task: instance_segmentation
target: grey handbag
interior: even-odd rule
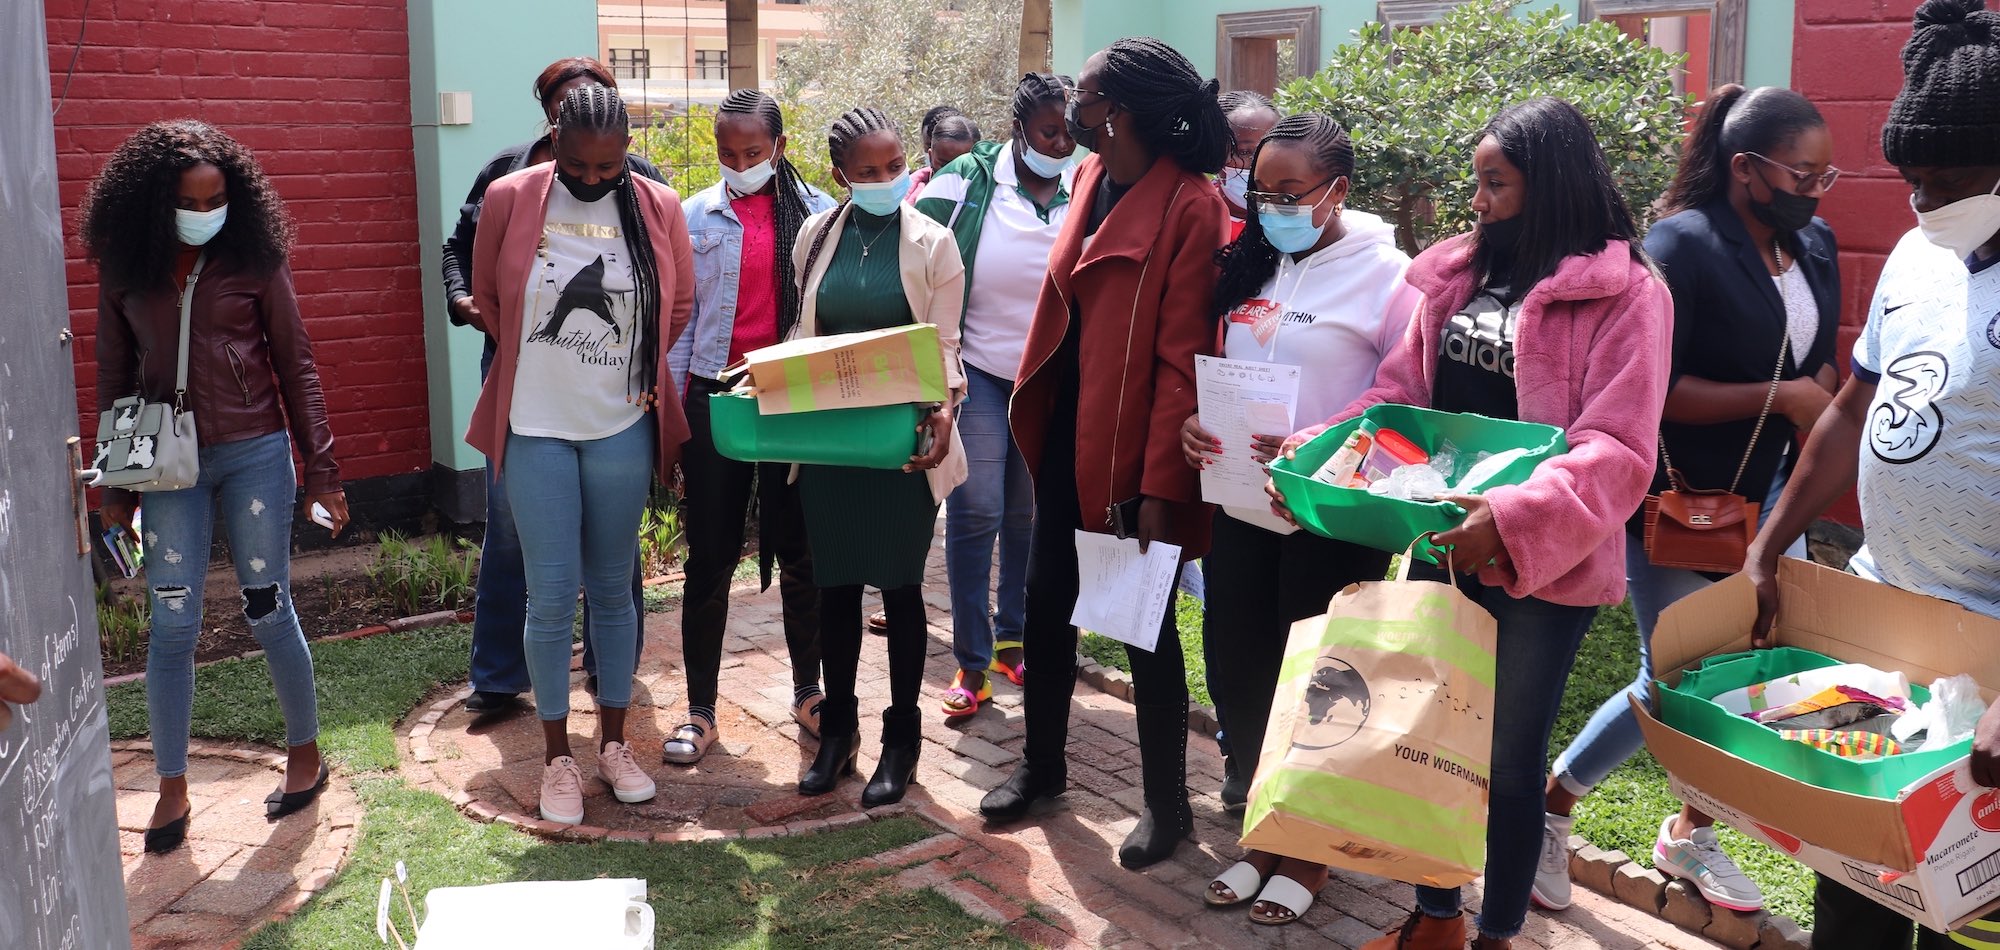
[[[178,356],[172,404],[149,400],[143,394],[121,397],[100,414],[93,468],[100,472],[92,484],[141,492],[182,490],[194,486],[199,474],[199,446],[194,413],[186,407],[192,297],[207,256],[203,251],[187,279],[180,298]]]

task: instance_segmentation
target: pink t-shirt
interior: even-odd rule
[[[739,281],[729,360],[734,365],[746,352],[778,343],[779,298],[774,197],[768,193],[744,196],[731,196],[731,206],[743,228]]]

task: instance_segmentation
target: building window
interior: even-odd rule
[[[1605,19],[1618,25],[1624,32],[1653,46],[1688,55],[1683,74],[1676,79],[1677,90],[1701,100],[1717,85],[1742,82],[1745,70],[1748,0],[1580,0],[1580,21]]]
[[[1464,0],[1380,0],[1377,4],[1377,20],[1387,26],[1409,28],[1425,26],[1438,21],[1453,8],[1459,6]]]
[[[1319,68],[1320,11],[1318,7],[1294,8],[1218,15],[1217,20],[1217,73],[1227,89],[1256,91],[1270,96],[1277,88]]]
[[[644,48],[628,49],[613,48],[609,51],[611,59],[610,65],[612,69],[614,78],[629,78],[644,79],[649,78],[650,66],[650,51]]]
[[[726,80],[728,69],[726,50],[705,50],[697,49],[695,53],[695,62],[696,78],[704,80]]]

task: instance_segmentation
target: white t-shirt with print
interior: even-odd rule
[[[517,364],[510,416],[511,429],[520,435],[586,441],[609,437],[629,427],[643,412],[630,398],[630,363],[634,355],[636,286],[619,218],[616,191],[594,202],[580,202],[558,184],[550,192],[541,245],[525,291],[520,355]]]
[[[1858,490],[1867,542],[1851,563],[1856,573],[1908,590],[1947,600],[1988,616],[2000,617],[2000,464],[2000,265],[1974,269],[1913,230],[1904,236],[1887,260],[1852,360],[1857,375],[1878,385],[1864,424],[1860,451]]]
[[[961,336],[961,357],[965,362],[989,374],[1011,381],[1017,374],[1053,247],[1070,207],[1067,202],[1047,211],[1046,219],[1020,188],[1011,142],[1003,146],[995,159],[994,185],[975,253]],[[1070,186],[1074,172],[1066,169],[1061,179],[1065,191]]]

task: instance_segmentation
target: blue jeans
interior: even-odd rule
[[[1026,578],[1034,515],[1034,489],[1023,458],[1010,435],[1007,414],[1013,383],[967,365],[968,396],[957,408],[956,424],[967,454],[970,477],[949,496],[946,514],[946,558],[954,627],[954,655],[962,671],[982,672],[991,664],[996,640],[1020,641],[1026,610]],[[998,612],[995,617],[989,597],[996,536],[999,550]]]
[[[651,484],[656,431],[652,419],[644,416],[617,434],[597,440],[579,441],[509,434],[505,462],[513,492],[524,503],[512,509],[523,548],[528,598],[524,636],[528,670],[540,718],[547,720],[565,719],[569,711],[569,666],[579,583],[591,610],[585,633],[599,660],[598,706],[619,709],[630,705],[640,614],[630,595],[637,548],[637,532]]]
[[[1534,598],[1514,599],[1501,590],[1462,578],[1460,588],[1497,620],[1495,688],[1484,899],[1477,923],[1480,934],[1496,938],[1513,937],[1523,930],[1543,832],[1545,769],[1549,740],[1574,659],[1598,608],[1558,605]],[[1462,912],[1459,888],[1416,887],[1419,909],[1430,917],[1453,918]],[[1421,566],[1412,575],[1436,578],[1443,572]]]
[[[221,512],[227,534],[227,544],[242,592],[245,617],[263,651],[285,722],[288,746],[300,746],[317,740],[318,724],[312,660],[289,594],[290,539],[297,486],[288,434],[280,431],[245,440],[200,448],[198,483],[184,490],[141,495],[146,578],[150,589],[151,622],[146,684],[149,724],[157,774],[166,779],[185,775],[193,698],[195,645],[202,626],[204,590],[215,514]]]
[[[523,635],[527,608],[526,579],[522,562],[521,545],[502,474],[489,465],[486,471],[486,525],[475,588],[475,609],[470,661],[470,682],[475,691],[516,694],[530,690]],[[644,633],[643,572],[635,567],[632,596],[641,618],[638,647],[643,652]],[[586,672],[596,672],[594,649],[586,637],[583,665]],[[481,362],[482,380],[490,367],[495,348],[489,337]],[[588,630],[589,608],[585,605],[585,625]]]
[[[1639,535],[1628,535],[1626,551],[1627,576],[1638,635],[1638,671],[1633,682],[1605,701],[1556,760],[1552,770],[1563,789],[1579,797],[1585,795],[1642,747],[1643,737],[1629,702],[1630,696],[1650,704],[1651,694],[1650,638],[1663,609],[1713,583],[1706,575],[1694,571],[1651,565]],[[1759,527],[1767,520],[1788,479],[1782,465],[1759,516]],[[1786,552],[1789,557],[1806,557],[1803,539]]]

